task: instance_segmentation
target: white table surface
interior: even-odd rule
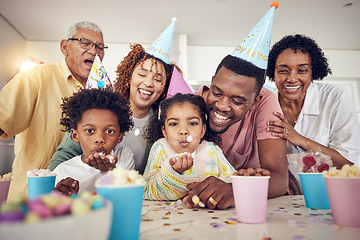
[[[333,224],[331,210],[313,210],[306,207],[302,194],[297,196],[284,196],[268,200],[267,213],[267,218],[265,223],[261,224],[246,224],[237,222],[235,208],[231,208],[226,210],[213,210],[206,208],[192,209],[188,209],[182,204],[177,206],[176,202],[154,201],[144,201],[142,213],[143,212],[140,230],[140,240],[153,239],[217,239],[240,239],[249,240],[254,239],[259,240],[270,238],[271,240],[286,239],[296,240],[307,239],[324,239],[345,240],[360,239],[360,228],[345,227]]]

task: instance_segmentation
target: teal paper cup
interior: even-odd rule
[[[324,178],[322,173],[299,173],[303,192],[305,200],[306,206],[307,208],[318,209],[330,209],[330,205],[327,191]]]
[[[46,194],[47,194],[53,191],[55,186],[55,182],[56,176],[36,176],[32,177],[28,177],[28,195],[29,199],[35,199],[40,196]]]
[[[141,214],[143,199],[144,185],[133,185],[120,186],[106,185],[96,185],[97,193],[104,198],[112,203],[113,207],[112,218],[112,222],[109,240],[122,239],[131,240],[135,240],[139,239],[139,234],[141,219]]]

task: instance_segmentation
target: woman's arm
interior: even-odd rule
[[[315,149],[326,155],[330,156],[333,163],[337,168],[341,168],[344,164],[348,164],[352,165],[353,163],[349,161],[344,157],[336,150],[316,142],[310,139],[303,136],[299,133],[292,127],[284,116],[280,113],[276,111],[275,115],[279,117],[280,121],[269,122],[270,126],[269,131],[273,132],[273,135],[276,136],[281,137],[294,145],[299,147],[306,151],[312,151]],[[340,132],[336,134],[341,134],[341,130]]]

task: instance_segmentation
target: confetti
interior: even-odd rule
[[[211,226],[214,228],[219,228],[224,227],[224,225],[219,223],[210,223],[210,227]]]
[[[146,222],[155,221],[152,219],[142,219],[142,221],[148,221]]]
[[[224,222],[230,225],[231,225],[237,224],[237,222],[229,220],[230,221],[226,221]]]

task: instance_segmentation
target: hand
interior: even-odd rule
[[[272,135],[275,136],[280,137],[288,141],[297,146],[300,146],[302,139],[303,141],[303,136],[298,133],[290,124],[283,114],[279,113],[280,112],[275,112],[274,115],[278,117],[281,121],[271,121],[267,123],[270,127],[266,128],[268,132],[272,132]]]
[[[63,179],[57,183],[57,184],[54,189],[56,191],[58,191],[63,194],[67,196],[69,196],[73,194],[77,194],[79,190],[79,182],[76,180],[70,177],[66,177],[68,178]]]
[[[169,160],[170,165],[172,166],[174,170],[181,174],[192,167],[193,165],[193,158],[190,153],[186,153],[186,152],[178,156],[174,157]]]
[[[188,184],[187,188],[189,189],[188,195],[183,199],[183,203],[189,208],[195,207],[195,205],[192,201],[192,197],[195,195],[199,196],[201,202],[206,204],[209,208],[213,209],[217,208],[220,209],[224,209],[235,206],[234,201],[232,187],[232,183],[227,183],[213,176],[210,176],[201,182]]]
[[[85,163],[92,167],[93,167],[101,171],[101,173],[107,172],[107,171],[111,170],[116,167],[116,162],[117,164],[118,159],[116,155],[110,155],[110,154],[105,156],[103,155],[99,155],[99,153],[94,153],[96,154],[89,155],[88,158],[85,159]]]

